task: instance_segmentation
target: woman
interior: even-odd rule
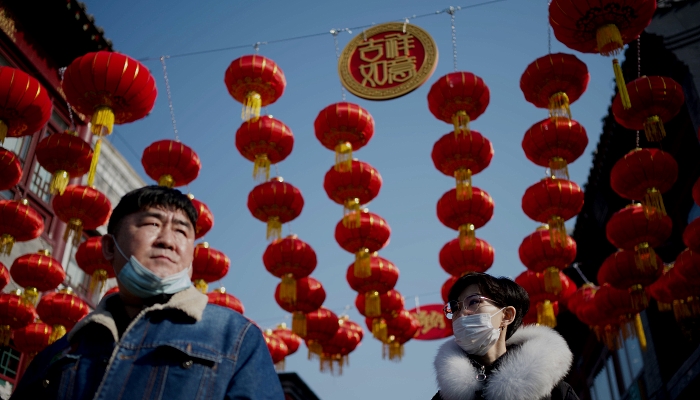
[[[529,308],[529,296],[525,290],[510,279],[493,277],[487,274],[473,273],[464,276],[457,280],[451,290],[444,311],[453,324],[454,338],[441,346],[434,362],[439,391],[432,400],[538,400],[542,399],[563,400],[579,400],[572,388],[563,380],[571,365],[573,356],[564,339],[556,332],[548,327],[538,326],[521,327],[522,320]]]

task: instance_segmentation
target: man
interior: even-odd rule
[[[83,319],[64,337],[36,356],[13,394],[12,399],[129,399],[285,399],[260,329],[246,318],[232,310],[207,303],[208,298],[191,285],[194,238],[197,213],[189,199],[178,190],[155,186],[135,190],[125,195],[114,210],[109,222],[107,235],[102,238],[103,254],[113,265],[120,293],[103,298],[95,311]]]

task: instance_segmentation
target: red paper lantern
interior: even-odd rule
[[[689,280],[680,271],[673,267],[665,274],[665,290],[669,293],[675,318],[679,322],[692,318],[694,319],[700,316],[700,296],[697,295],[700,293],[700,287]]]
[[[404,297],[397,291],[393,289],[379,295],[381,307],[378,314],[367,312],[371,310],[366,309],[365,294],[358,294],[356,297],[355,304],[360,314],[366,317],[374,317],[391,318],[395,317],[398,312],[404,308]]]
[[[527,67],[520,80],[520,87],[527,101],[539,108],[548,108],[551,119],[562,118],[572,119],[569,105],[579,99],[586,89],[590,78],[586,65],[574,55],[562,53],[556,53],[544,56],[537,59]]]
[[[699,207],[700,205],[700,178],[698,178],[693,186],[692,191],[692,196],[695,202]]]
[[[445,175],[456,177],[457,200],[469,199],[472,195],[472,188],[471,177],[488,167],[494,155],[493,147],[490,141],[473,129],[469,136],[462,136],[449,133],[443,136],[434,144],[431,156],[435,167]]]
[[[671,234],[672,224],[670,217],[664,215],[660,218],[648,219],[641,204],[632,204],[613,214],[606,225],[606,234],[608,241],[618,248],[626,250],[635,250],[637,267],[643,270],[658,268],[656,255],[653,248],[663,244]]]
[[[306,323],[306,332],[304,338],[311,354],[321,354],[322,350],[322,343],[330,340],[334,337],[340,326],[337,315],[324,307],[320,308],[304,315]]]
[[[387,337],[383,344],[383,358],[388,358],[393,361],[400,361],[404,354],[404,344],[413,338],[419,332],[421,325],[417,318],[407,312],[401,312],[396,317],[391,320],[387,320]]]
[[[31,323],[38,317],[33,305],[27,302],[16,292],[10,293],[0,293],[0,344],[7,347],[12,336],[12,330],[21,328]]]
[[[343,206],[345,215],[344,224],[348,227],[355,228],[359,227],[361,214],[357,213],[360,209],[362,205],[366,204],[373,200],[379,193],[382,183],[382,179],[378,171],[368,163],[356,160],[351,160],[351,167],[346,171],[342,171],[338,168],[334,166],[326,173],[324,180],[324,188],[329,198],[333,201]],[[355,218],[348,218],[349,213],[354,213]]]
[[[52,292],[43,295],[37,306],[36,311],[43,322],[52,326],[52,332],[49,343],[53,343],[62,337],[73,328],[75,324],[90,312],[88,305],[79,297],[72,293],[71,289],[65,289],[59,292]]]
[[[243,104],[242,119],[246,121],[260,116],[260,109],[277,101],[283,95],[286,85],[286,79],[283,72],[273,60],[256,54],[244,56],[232,61],[225,73],[224,81],[231,96],[237,101]]]
[[[40,214],[30,207],[26,198],[19,201],[12,201],[0,200],[0,254],[10,255],[13,245],[17,241],[22,242],[31,240],[40,236],[44,229],[44,224],[43,219]]]
[[[631,336],[637,336],[642,350],[646,352],[646,339],[639,313],[647,306],[637,302],[629,295],[628,290],[623,290],[617,289],[609,285],[602,285],[597,291],[594,300],[595,306],[608,318],[613,319],[612,323],[606,323],[604,335],[598,334],[605,337],[604,341],[610,350],[615,350],[621,347],[620,335],[616,333],[621,331],[624,340]],[[615,325],[615,321],[620,329],[616,329],[616,332],[610,331],[607,325]]]
[[[549,7],[549,20],[556,38],[571,49],[586,53],[599,53],[605,56],[617,56],[622,50],[624,45],[636,39],[650,23],[656,9],[656,0],[600,0],[596,2],[582,2],[575,0],[552,0]],[[622,94],[623,104],[627,109],[631,107],[622,72],[616,57],[613,62],[618,91]]]
[[[687,225],[684,231],[683,236],[683,241],[685,245],[689,248],[694,251],[700,252],[700,218],[696,218]]]
[[[287,328],[286,324],[282,323],[276,329],[272,331],[275,335],[284,341],[287,346],[288,350],[288,355],[294,354],[298,349],[301,343],[302,339],[297,335]]]
[[[664,123],[669,121],[678,114],[685,100],[682,87],[671,78],[658,76],[643,76],[627,84],[627,92],[629,93],[630,101],[634,104],[633,108],[625,108],[619,95],[615,97],[612,106],[613,115],[618,123],[628,129],[635,130],[644,130],[648,141],[655,142],[662,140],[666,135]]]
[[[240,300],[234,296],[226,292],[225,288],[221,287],[213,290],[212,292],[207,293],[208,299],[208,303],[217,305],[229,308],[241,314],[244,314],[244,307]]]
[[[90,289],[91,294],[97,288],[101,291],[108,278],[115,278],[115,273],[110,261],[105,258],[102,251],[102,238],[99,236],[89,238],[81,243],[75,254],[75,259],[77,264],[86,274],[91,276]]]
[[[36,152],[37,162],[47,171],[53,174],[49,189],[52,194],[63,194],[71,178],[80,177],[89,171],[93,155],[90,145],[84,140],[77,136],[76,132],[66,131],[65,132],[48,136],[40,141],[37,145]]]
[[[674,264],[674,271],[684,277],[690,284],[700,286],[700,253],[697,252],[690,249],[686,249],[678,255]]]
[[[51,343],[50,339],[52,334],[52,327],[45,323],[40,321],[26,325],[26,326],[13,331],[13,341],[16,349],[23,353],[28,355],[30,358],[47,347]]]
[[[222,252],[215,249],[211,248],[207,242],[203,242],[196,245],[194,249],[194,256],[192,264],[192,280],[197,288],[203,293],[207,292],[209,283],[217,281],[221,279],[228,273],[230,265],[230,259]]]
[[[529,293],[531,305],[536,306],[538,317],[538,324],[548,326],[552,328],[556,326],[556,318],[553,310],[552,303],[569,297],[574,294],[576,290],[576,286],[571,279],[561,272],[559,274],[561,291],[557,293],[549,292],[545,289],[545,283],[544,274],[527,270],[516,277],[515,282],[524,288]]]
[[[11,188],[18,184],[22,176],[22,167],[18,157],[11,151],[1,148],[0,149],[0,190],[6,190]]]
[[[7,286],[7,285],[10,281],[10,277],[9,272],[7,269],[5,265],[0,262],[0,291]]]
[[[275,299],[279,306],[284,310],[293,313],[292,326],[292,331],[304,339],[306,336],[307,328],[305,314],[319,309],[325,300],[326,294],[322,284],[317,280],[311,277],[307,277],[296,280],[296,300],[290,300],[282,299],[281,294],[281,283],[277,285],[275,292]]]
[[[315,135],[322,145],[328,149],[335,151],[336,160],[335,165],[342,172],[351,171],[352,152],[364,147],[371,139],[374,133],[374,121],[371,115],[364,109],[356,104],[345,102],[340,102],[328,106],[321,111],[314,122]]]
[[[282,224],[289,222],[299,216],[302,210],[304,203],[302,195],[299,189],[288,183],[284,182],[281,177],[276,177],[267,182],[261,184],[257,186],[249,193],[247,205],[249,210],[256,219],[267,223],[267,239],[276,239],[281,237]]]
[[[568,166],[582,155],[586,148],[588,141],[585,129],[576,120],[555,118],[543,120],[535,124],[526,132],[522,142],[522,146],[528,159],[537,165],[545,167],[550,169],[550,175],[563,179],[569,179]]]
[[[282,279],[280,290],[280,298],[285,301],[293,302],[296,301],[296,280],[302,278],[309,276],[317,266],[317,259],[315,251],[308,244],[301,240],[295,235],[291,235],[283,239],[278,239],[272,242],[266,249],[263,255],[263,262],[268,272],[277,277]]]
[[[429,109],[436,118],[445,122],[453,124],[455,135],[464,134],[469,134],[469,122],[478,118],[486,109],[490,100],[490,92],[483,79],[469,72],[452,72],[438,79],[432,86],[428,94],[428,101]]]
[[[206,204],[199,200],[195,199],[192,194],[187,194],[198,213],[198,217],[197,222],[195,228],[195,239],[199,239],[206,235],[211,229],[214,224],[214,219],[213,214]]]
[[[457,276],[452,276],[442,285],[441,290],[441,295],[444,302],[445,303],[447,303],[449,299],[448,300],[449,293],[451,290],[456,281],[461,277]]]
[[[282,122],[270,116],[264,116],[264,117],[246,121],[238,129],[235,136],[235,143],[236,147],[243,157],[250,161],[254,162],[253,178],[259,181],[265,181],[269,180],[270,165],[279,163],[284,160],[292,151],[294,143],[294,137],[290,128]]]
[[[101,137],[111,134],[114,124],[122,124],[138,120],[148,115],[152,109],[157,95],[155,80],[146,67],[138,61],[120,53],[108,51],[89,52],[75,59],[66,69],[63,77],[62,88],[69,104],[80,113],[91,116],[91,132],[98,137],[88,177],[88,186],[92,186],[101,147]]]
[[[559,271],[567,267],[573,263],[575,259],[577,250],[576,243],[571,237],[567,235],[564,241],[553,247],[551,245],[551,237],[549,232],[547,226],[542,226],[535,232],[523,239],[519,249],[519,254],[521,262],[531,271],[544,273],[545,290],[549,292],[556,293],[561,291]]]
[[[184,186],[196,179],[199,174],[201,167],[201,163],[197,154],[189,147],[176,140],[161,140],[153,143],[144,150],[141,161],[147,175],[158,182],[158,185],[170,188]]]
[[[666,215],[662,194],[668,191],[676,181],[678,173],[678,166],[672,155],[659,149],[649,148],[643,149],[637,148],[627,154],[614,165],[611,171],[610,181],[612,189],[623,198],[630,200],[641,200],[644,207],[645,215],[649,218],[653,218]]]
[[[349,252],[354,253],[356,257],[355,262],[354,275],[360,278],[371,276],[371,254],[381,249],[387,245],[391,234],[391,229],[385,220],[381,217],[365,209],[360,212],[360,220],[359,227],[355,228],[346,227],[342,220],[336,225],[335,234],[335,238],[340,247]],[[348,218],[358,218],[351,214]]]
[[[71,234],[73,235],[73,244],[77,247],[80,243],[83,230],[94,230],[108,222],[112,208],[109,199],[103,194],[96,189],[90,186],[71,185],[66,188],[63,194],[54,196],[52,203],[53,208],[56,215],[59,219],[67,224],[63,239],[67,241]]]
[[[620,250],[615,253],[611,254],[603,263],[598,271],[597,279],[601,285],[608,284],[617,289],[628,291],[634,305],[641,309],[646,308],[648,304],[648,299],[644,288],[650,285],[658,279],[662,274],[662,268],[650,269],[641,269],[637,266],[636,255],[633,251]],[[656,259],[655,261],[656,265],[663,265],[662,259],[655,254]]]
[[[40,292],[52,291],[58,287],[65,279],[66,275],[64,269],[58,261],[50,256],[49,250],[41,250],[36,253],[25,254],[15,259],[11,267],[10,273],[14,281],[20,286],[24,288],[24,298],[33,304],[36,304]]]
[[[594,296],[597,289],[597,287],[590,283],[586,283],[579,288],[567,299],[566,304],[567,309],[572,313],[578,316],[579,310],[582,306],[588,302],[592,302]]]
[[[570,219],[579,213],[583,206],[584,198],[583,192],[577,184],[569,180],[550,178],[546,178],[528,188],[522,199],[522,208],[526,215],[535,221],[548,224],[552,247],[566,242],[567,236],[564,222]]]
[[[267,347],[270,352],[271,357],[274,364],[277,369],[284,369],[282,364],[289,352],[286,344],[283,340],[273,333],[273,331],[268,329],[263,332],[263,336],[266,343]]]
[[[456,189],[452,189],[444,194],[439,200],[437,204],[437,215],[439,220],[446,226],[459,232],[460,247],[463,249],[473,249],[476,245],[475,230],[484,226],[493,217],[494,202],[487,192],[476,187],[472,187],[472,196],[463,200],[458,200],[456,193]]]
[[[41,129],[48,121],[51,115],[52,108],[51,101],[45,88],[35,79],[21,70],[4,66],[0,66],[0,109],[0,144],[4,142],[5,137],[19,137],[27,135],[32,135]]]
[[[381,298],[380,294],[386,293],[393,289],[399,277],[399,270],[394,264],[374,253],[370,258],[371,274],[366,277],[356,277],[354,273],[354,263],[349,266],[346,274],[346,278],[351,288],[356,291],[365,296],[364,304],[367,314],[371,316],[377,316],[381,314]]]
[[[459,239],[454,239],[443,246],[439,254],[439,261],[442,268],[451,275],[459,277],[472,272],[478,272],[482,273],[489,269],[493,264],[494,260],[494,249],[489,243],[479,238],[475,238],[475,244],[473,248],[461,248]]]
[[[320,368],[321,372],[329,371],[333,374],[337,373],[341,376],[343,366],[348,364],[348,359],[349,355],[359,344],[363,337],[363,332],[361,327],[357,324],[349,320],[347,316],[343,316],[338,321],[339,327],[335,334],[331,339],[321,342],[320,363]],[[309,344],[312,349],[314,344]]]

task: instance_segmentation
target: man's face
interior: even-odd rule
[[[185,212],[179,209],[168,209],[156,207],[151,207],[142,211],[126,216],[120,223],[114,238],[123,252],[128,257],[134,256],[145,268],[162,278],[175,274],[189,267],[193,260],[195,230]],[[123,257],[116,249],[111,239],[103,238],[103,251],[107,259],[111,261],[117,275],[128,260]]]

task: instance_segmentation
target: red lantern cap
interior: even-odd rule
[[[489,269],[493,264],[494,260],[494,249],[489,243],[479,238],[475,238],[475,244],[473,248],[461,247],[459,239],[454,239],[443,246],[439,254],[439,261],[442,268],[451,275],[456,276],[461,276],[471,272],[478,272],[482,273]]]
[[[302,196],[301,191],[289,183],[283,182],[281,178],[273,178],[273,179],[257,186],[249,193],[247,205],[251,213],[255,218],[268,224],[268,232],[267,237],[273,239],[281,237],[281,225],[291,221],[300,215],[304,204],[304,200]]]
[[[45,88],[35,79],[21,70],[0,65],[0,144],[4,141],[5,137],[16,137],[32,135],[41,129],[48,121],[51,115],[52,107],[51,101]]]
[[[43,218],[34,209],[30,207],[27,199],[15,201],[0,200],[0,254],[10,254],[14,242],[20,242],[32,240],[40,236],[44,229],[44,225]]]
[[[50,291],[56,289],[64,280],[66,276],[64,269],[59,262],[48,254],[48,251],[42,251],[35,253],[25,254],[15,259],[10,269],[10,273],[14,281],[20,286],[24,288],[34,288],[41,292]]]
[[[197,222],[195,228],[195,239],[199,239],[206,235],[210,231],[214,224],[214,219],[213,214],[207,205],[203,202],[194,198],[193,194],[187,194],[198,213],[198,217]]]
[[[201,163],[197,154],[189,147],[176,140],[161,140],[153,143],[144,150],[141,162],[147,175],[159,183],[158,185],[171,188],[175,187],[184,186],[190,183],[198,177],[201,167]]]
[[[569,104],[574,103],[586,91],[590,78],[586,65],[574,55],[562,53],[554,53],[538,58],[528,66],[521,77],[520,86],[526,100],[539,108],[550,108],[550,116],[572,118],[568,109]],[[565,112],[552,113],[557,102],[561,102]],[[563,98],[559,101],[557,97]]]
[[[22,174],[22,168],[18,157],[11,151],[1,148],[0,149],[0,190],[6,190],[12,188],[20,181]]]
[[[269,178],[269,174],[270,166],[278,163],[286,159],[292,151],[294,143],[294,137],[290,128],[282,122],[270,116],[264,116],[260,118],[248,120],[241,125],[237,131],[235,137],[235,143],[236,147],[243,157],[250,161],[254,162],[254,168],[253,177],[266,182]]]
[[[229,308],[241,314],[244,314],[244,307],[240,300],[234,296],[226,292],[225,288],[222,287],[214,290],[214,291],[207,293],[208,299],[208,303],[217,305]]]

